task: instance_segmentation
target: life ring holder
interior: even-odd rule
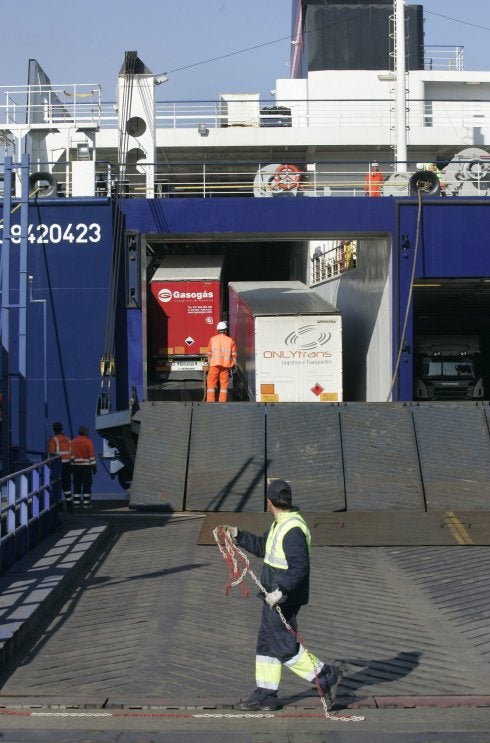
[[[57,196],[57,182],[54,176],[49,172],[40,171],[29,175],[29,192],[31,193],[35,190],[35,196],[45,198],[55,196]],[[48,186],[37,186],[41,182],[46,182]]]
[[[299,186],[301,177],[301,171],[296,165],[290,164],[280,164],[274,174],[274,180],[278,187],[284,190],[291,190],[296,188]]]

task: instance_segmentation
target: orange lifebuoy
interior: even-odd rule
[[[280,189],[291,190],[299,186],[301,177],[301,173],[298,167],[292,164],[282,164],[275,170],[274,179]]]

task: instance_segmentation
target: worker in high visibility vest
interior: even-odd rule
[[[217,334],[210,338],[207,351],[209,368],[207,379],[207,392],[206,396],[207,402],[216,402],[216,387],[219,382],[219,402],[227,402],[228,396],[228,387],[230,371],[235,365],[237,357],[237,350],[235,340],[227,335],[227,322],[221,321],[216,326]]]
[[[61,483],[67,510],[71,511],[73,507],[72,490],[72,460],[71,440],[63,432],[63,424],[56,420],[53,424],[53,434],[48,443],[48,456],[53,456],[60,455],[61,463]]]
[[[302,605],[307,605],[309,597],[309,585],[311,538],[308,526],[299,512],[292,504],[291,486],[285,480],[277,479],[270,483],[267,492],[267,507],[274,517],[274,522],[268,531],[261,537],[232,526],[224,527],[237,544],[256,556],[264,558],[261,582],[266,591],[258,635],[256,653],[256,689],[248,699],[240,701],[233,706],[241,711],[277,710],[280,706],[277,696],[283,665],[308,682],[320,685],[328,708],[332,706],[337,688],[342,678],[342,671],[337,666],[325,664],[309,651],[297,640],[297,615]],[[277,604],[294,633],[285,626],[276,608]]]
[[[79,436],[72,440],[72,454],[74,494],[73,498],[74,506],[82,506],[87,509],[91,507],[91,499],[92,477],[97,471],[96,466],[94,444],[88,435],[89,431],[88,427],[82,425],[79,429]]]

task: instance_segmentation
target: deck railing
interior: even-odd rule
[[[460,71],[464,71],[464,46],[458,46],[432,45],[424,48],[424,68],[430,70]]]
[[[273,100],[255,101],[253,112],[249,100],[235,100],[233,114],[219,101],[168,101],[155,103],[155,125],[157,129],[188,130],[202,130],[273,127],[277,129],[288,127],[360,128],[389,129],[394,126],[394,113],[393,100],[389,96],[382,99],[290,99],[279,103]],[[0,89],[0,126],[6,132],[16,127],[66,126],[118,130],[117,106],[112,102],[102,103],[98,86],[79,85],[42,91],[42,86],[31,86],[22,90]],[[407,125],[413,128],[437,127],[460,128],[472,126],[490,127],[490,100],[468,100],[452,98],[440,99],[423,99],[408,98]],[[244,117],[240,118],[239,111],[243,104]]]
[[[5,126],[24,125],[37,126],[70,124],[96,127],[100,126],[101,110],[101,87],[96,84],[67,84],[65,85],[45,85],[11,86],[7,89],[0,89],[0,125]]]
[[[58,456],[40,462],[0,479],[0,573],[3,573],[55,529],[59,521],[59,507],[61,496],[61,463]]]
[[[317,160],[314,164],[274,162],[209,160],[204,163],[187,161],[141,162],[120,168],[117,162],[93,161],[92,175],[93,183],[86,196],[125,198],[177,198],[266,197],[282,198],[334,196],[363,197],[368,195],[366,178],[370,168],[370,162],[346,162]],[[465,196],[490,196],[490,155],[484,154],[468,159],[459,159],[457,168],[453,163],[437,163],[442,172],[441,177],[445,184],[441,188],[441,195],[450,197]],[[385,178],[378,195],[385,197],[410,195],[409,179],[418,169],[418,163],[409,160],[405,165],[380,160],[379,168]],[[48,173],[56,186],[56,195],[60,197],[73,197],[73,174],[70,162],[38,162],[34,168],[41,174]],[[15,222],[12,226],[12,241],[17,244],[20,239],[20,227]],[[32,198],[43,198],[42,189],[53,184],[40,181],[41,190]],[[0,164],[0,198],[4,191],[2,168]],[[16,184],[12,182],[12,193]],[[289,170],[283,175],[286,166]]]

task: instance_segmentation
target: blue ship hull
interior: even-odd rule
[[[123,229],[117,239],[124,240],[124,230],[142,237],[140,245],[150,241],[225,250],[236,244],[240,252],[257,256],[256,242],[278,244],[287,253],[286,264],[302,253],[290,247],[328,236],[359,236],[381,240],[384,250],[374,249],[366,259],[367,268],[362,276],[352,272],[338,291],[357,291],[359,305],[357,315],[352,310],[352,297],[344,316],[344,338],[345,400],[363,399],[356,380],[362,360],[358,352],[367,331],[359,325],[364,311],[376,313],[376,301],[370,310],[371,297],[378,291],[380,272],[391,272],[391,334],[384,340],[391,350],[393,368],[410,295],[414,250],[417,240],[418,200],[409,198],[360,199],[356,198],[276,199],[127,199],[114,206],[109,199],[59,199],[40,199],[29,207],[28,273],[33,277],[32,299],[46,300],[47,322],[44,330],[41,304],[28,304],[27,425],[27,452],[45,452],[47,430],[44,409],[43,347],[47,343],[47,405],[49,421],[63,420],[67,434],[75,436],[81,423],[93,429],[101,383],[100,362],[104,353],[109,294],[115,271],[113,238],[115,221],[122,219]],[[475,279],[483,281],[490,276],[490,203],[488,199],[435,199],[423,202],[423,223],[414,277],[423,280]],[[144,267],[138,276],[139,261],[130,266],[123,248],[120,257],[115,323],[115,349],[116,371],[111,390],[111,409],[126,410],[133,387],[141,400],[145,398],[146,350],[145,290],[140,301],[128,302],[128,283],[144,283]],[[410,357],[413,329],[410,321],[405,336],[406,349],[393,390],[393,400],[412,400],[412,361]],[[11,254],[11,305],[18,303],[19,270],[14,251],[19,231],[14,227]],[[12,335],[10,350],[12,400],[15,401],[17,344],[15,311],[11,311]],[[102,473],[97,482],[97,491],[112,492],[119,487]],[[474,317],[478,333],[490,335],[487,317]],[[294,278],[307,279],[307,259],[303,253],[303,265],[296,269]],[[269,278],[259,260],[255,268],[255,279]],[[102,449],[101,438],[95,437],[99,454]],[[18,212],[12,216],[12,225],[18,224]],[[12,430],[13,446],[19,432]]]

